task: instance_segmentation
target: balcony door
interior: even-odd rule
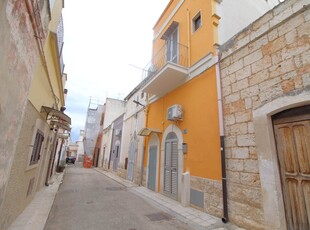
[[[166,54],[166,58],[167,62],[172,62],[177,64],[178,62],[178,28],[175,28],[168,37],[166,41],[166,48],[167,46]]]

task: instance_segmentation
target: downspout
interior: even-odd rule
[[[58,153],[58,157],[56,167],[57,165],[57,172],[58,170],[58,169],[60,161],[62,150],[63,145],[64,141],[63,137],[62,139],[61,137],[61,143],[60,148]]]
[[[187,29],[188,33],[188,45],[187,43],[188,49],[187,47],[188,55],[187,53],[188,57],[188,67],[192,66],[191,65],[191,56],[190,58],[191,48],[190,50],[191,45],[190,34],[191,34],[190,25],[191,24],[190,21],[190,13],[188,8],[187,11],[187,16],[188,30]]]
[[[45,181],[45,185],[48,186],[49,186],[49,183],[50,173],[52,169],[52,166],[54,162],[54,160],[53,160],[56,153],[55,144],[56,146],[57,135],[58,131],[55,131],[54,139],[53,141],[51,154],[50,155],[48,167]]]
[[[110,151],[108,165],[108,171],[110,168],[110,166],[112,154],[113,150],[114,152],[113,148],[114,134],[114,126],[112,123],[111,129],[112,127],[111,133],[112,135],[110,145]]]
[[[219,120],[220,136],[221,155],[222,181],[222,186],[223,206],[223,214],[222,221],[223,223],[227,223],[229,219],[228,220],[228,215],[227,194],[227,182],[226,173],[225,152],[225,146],[224,140],[225,138],[224,133],[224,129],[223,108],[222,98],[221,85],[221,80],[220,65],[221,53],[218,49],[217,51],[216,70],[216,81],[217,87],[218,107]]]
[[[144,156],[146,152],[146,137],[144,137],[144,141],[142,155],[141,159],[140,180],[139,186],[142,186],[143,181],[144,165]],[[148,93],[147,95],[147,99],[145,110],[145,127],[147,127],[148,117],[148,106],[149,102],[148,97]]]

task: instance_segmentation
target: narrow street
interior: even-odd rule
[[[124,229],[128,230],[143,229],[201,229],[196,225],[182,222],[181,220],[173,216],[173,214],[163,210],[159,207],[157,207],[131,192],[127,188],[93,169],[86,169],[76,165],[69,165],[66,169],[63,182],[57,194],[44,229],[46,230],[65,229],[71,230],[87,229],[91,230],[104,229]]]

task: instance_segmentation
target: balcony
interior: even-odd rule
[[[144,68],[143,75],[143,83],[142,91],[159,97],[164,95],[176,88],[185,82],[188,75],[188,48],[182,44],[170,42],[170,43],[167,42],[153,58],[151,62]]]

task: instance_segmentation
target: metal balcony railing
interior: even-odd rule
[[[188,67],[188,47],[179,43],[174,43],[176,44],[168,45],[164,45],[159,51],[159,52],[154,55],[152,59],[146,66],[143,70],[142,77],[143,80],[150,79],[157,73],[168,63],[173,63],[184,67]]]

